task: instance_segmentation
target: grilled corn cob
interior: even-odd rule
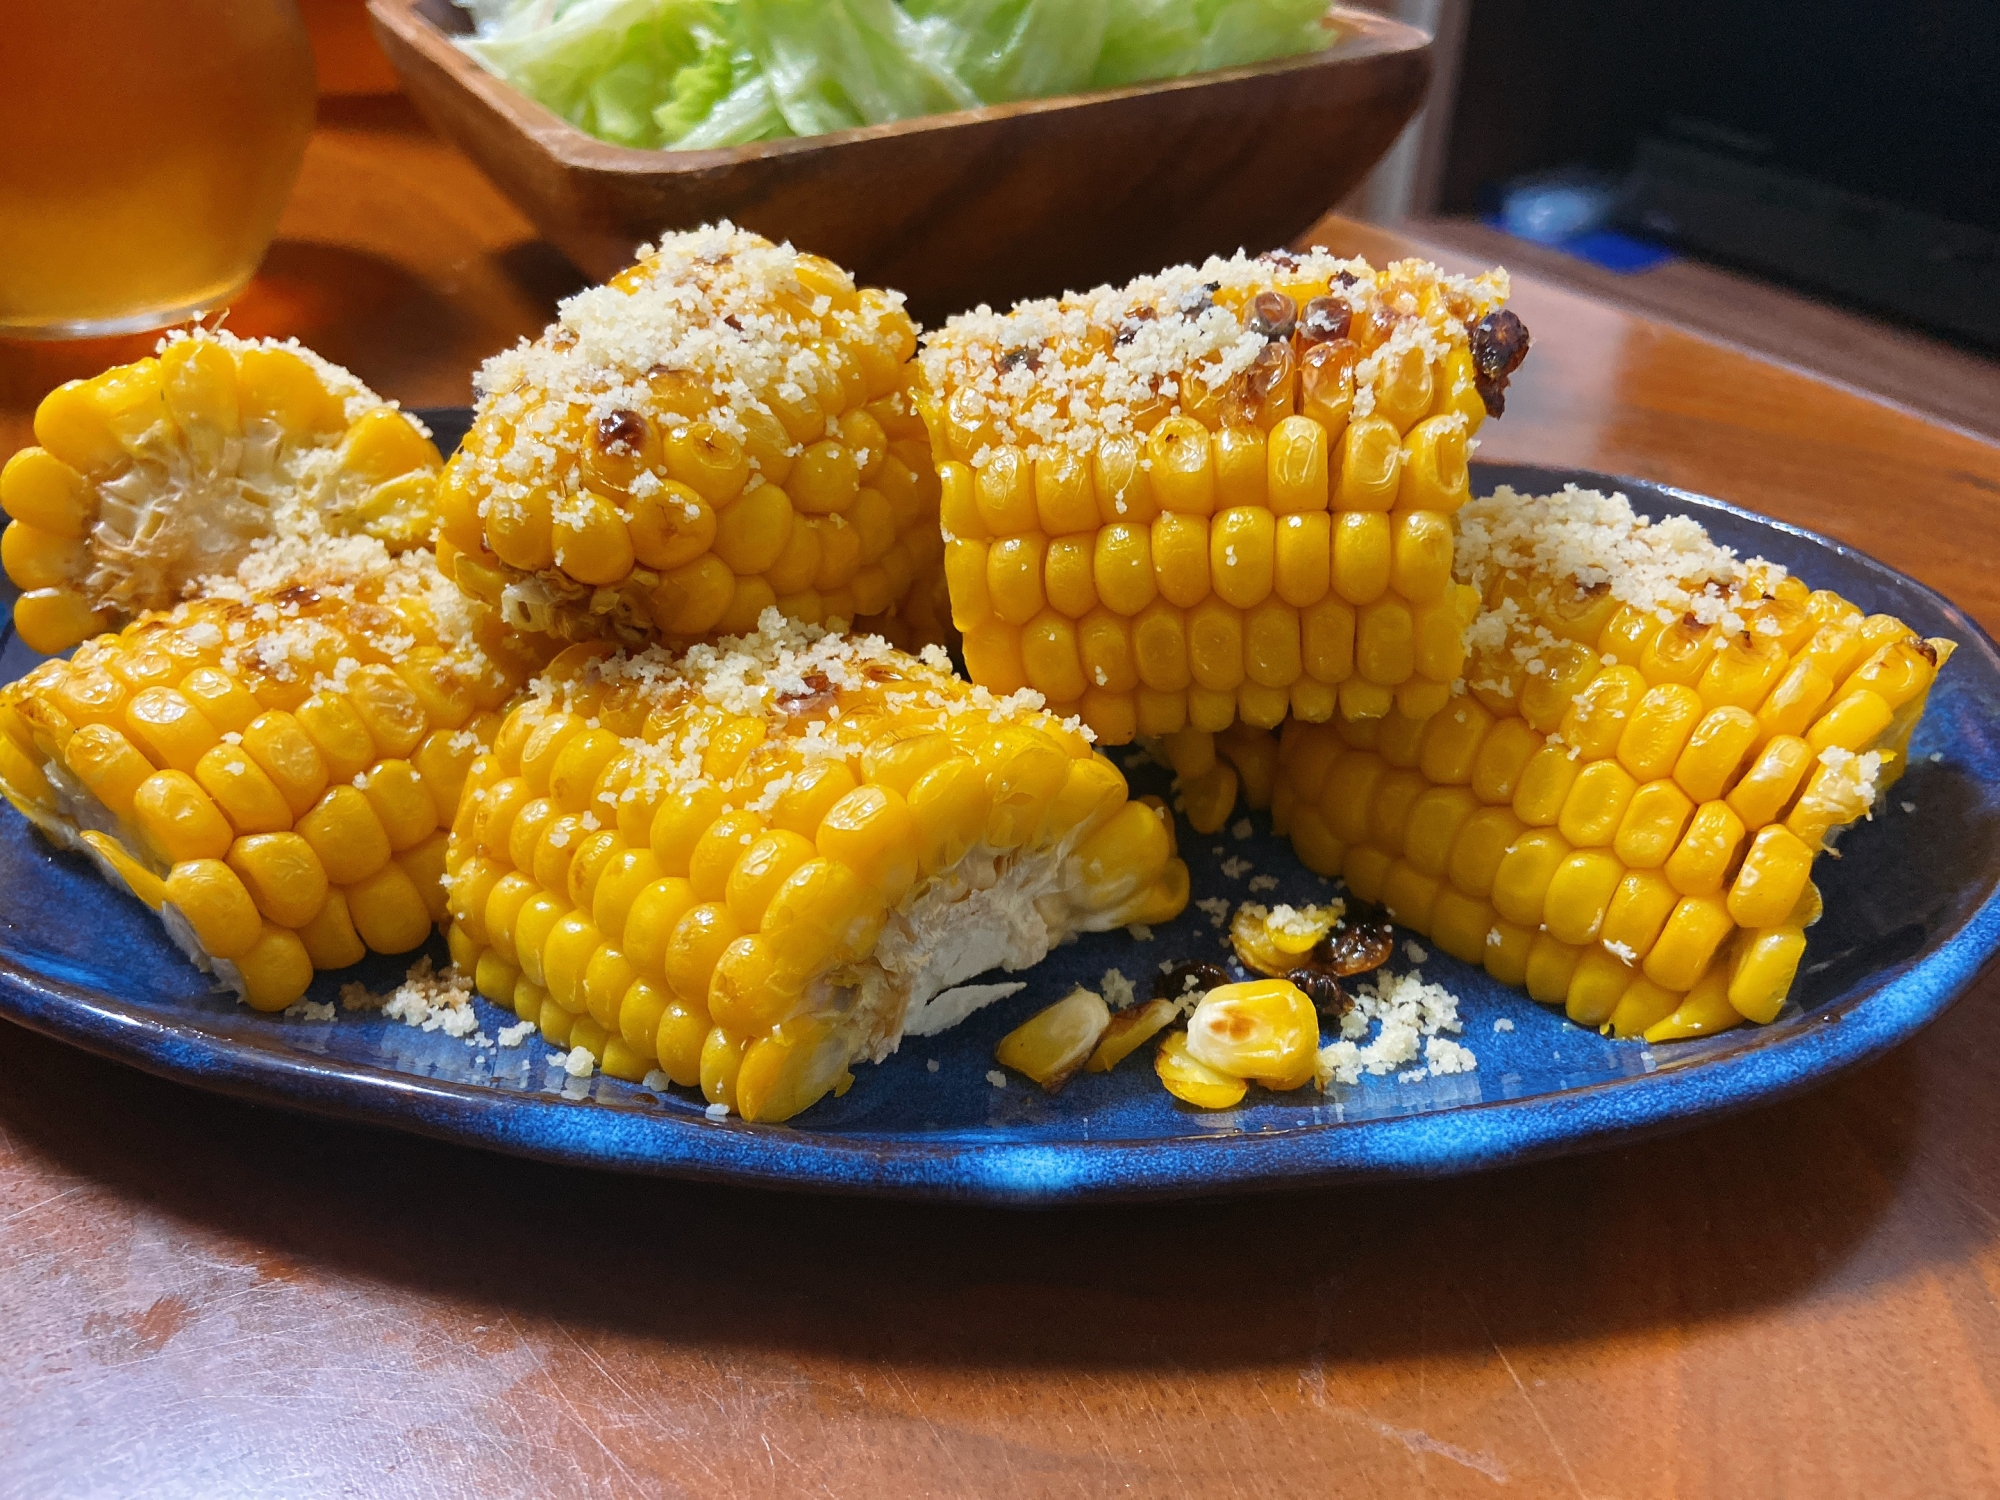
[[[570,298],[544,336],[491,359],[478,375],[478,419],[444,475],[441,563],[467,592],[500,608],[511,626],[576,641],[604,635],[632,645],[752,632],[766,607],[806,621],[867,619],[911,639],[932,637],[941,623],[936,487],[923,427],[907,394],[916,334],[897,293],[858,288],[840,267],[723,224],[665,238],[607,285]]]
[[[0,504],[11,519],[0,539],[0,559],[22,593],[13,616],[24,642],[52,654],[149,611],[173,606],[200,577],[232,571],[258,537],[326,532],[370,536],[396,552],[428,541],[434,526],[438,453],[421,428],[339,369],[298,346],[199,331],[168,336],[157,355],[54,390],[41,402],[33,421],[38,444],[19,451],[0,470]]]
[[[365,536],[311,548],[283,543],[253,552],[236,579],[208,579],[200,597],[83,643],[69,660],[49,660],[0,694],[0,792],[58,844],[84,852],[161,916],[176,944],[258,1010],[281,1010],[301,996],[315,971],[419,947],[445,915],[444,871],[448,830],[467,771],[498,725],[497,712],[534,668],[490,613],[468,603],[439,576],[426,549],[395,558]]]
[[[1623,500],[1573,488],[1540,500],[1502,491],[1461,511],[1458,574],[1479,605],[1469,629],[1468,691],[1435,715],[1285,726],[1273,814],[1308,867],[1334,875],[1445,950],[1590,1026],[1657,1041],[1774,1019],[1788,992],[1820,901],[1810,878],[1813,859],[1898,777],[1935,673],[1955,649],[1758,562],[1740,563],[1685,519],[1646,525]]]
[[[673,654],[607,655],[605,642],[578,644],[559,656],[471,770],[449,852],[452,955],[486,997],[537,1023],[553,1043],[588,1048],[614,1076],[638,1079],[655,1069],[748,1119],[784,1120],[848,1081],[852,1061],[886,1055],[930,998],[984,969],[1027,967],[1070,933],[1166,919],[1183,907],[1189,883],[1158,809],[1128,800],[1124,779],[1075,726],[950,676],[939,648],[917,660],[876,639],[835,635],[769,611],[756,634]]]
[[[1505,272],[1465,280],[1412,260],[1379,270],[1317,251],[1213,261],[1088,294],[959,316],[925,340],[919,401],[938,461],[950,602],[971,676],[999,693],[1031,685],[1113,745],[1140,736],[1207,736],[1239,722],[1268,729],[1284,719],[1423,717],[1443,706],[1464,657],[1451,591],[1452,515],[1467,497],[1467,440],[1502,405],[1505,381],[1527,349],[1526,329],[1504,308]]]

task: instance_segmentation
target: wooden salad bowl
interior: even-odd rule
[[[452,42],[470,23],[448,0],[368,0],[373,24],[411,99],[439,133],[463,149],[582,270],[602,280],[630,262],[634,246],[666,230],[724,218],[837,260],[866,282],[905,290],[915,314],[930,323],[963,309],[1118,281],[1183,260],[1283,244],[1303,231],[1358,182],[1418,108],[1429,78],[1429,37],[1422,31],[1368,11],[1335,5],[1327,14],[1336,39],[1320,53],[1123,89],[993,106],[810,137],[687,152],[637,149],[599,142],[485,70]]]

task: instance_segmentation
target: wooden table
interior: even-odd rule
[[[1046,1213],[952,1211],[712,1190],[565,1171],[220,1101],[0,1026],[0,1495],[471,1495],[928,1496],[1209,1495],[1940,1496],[2000,1491],[2000,1010],[1990,981],[1912,1046],[1807,1098],[1647,1145],[1463,1180],[1190,1206]],[[1830,532],[1918,575],[1999,624],[2000,451],[1598,304],[1527,282],[1516,299],[1537,343],[1485,454],[1583,464],[1683,483]],[[343,103],[323,123],[268,274],[232,325],[299,333],[406,403],[459,402],[476,359],[539,326],[575,277],[468,166],[389,104]],[[103,351],[0,353],[1,443],[20,436],[37,386]],[[1322,236],[1379,255],[1406,243],[1337,221]]]

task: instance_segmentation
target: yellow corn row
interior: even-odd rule
[[[953,678],[936,650],[917,660],[876,639],[834,636],[770,612],[758,634],[685,653],[605,656],[603,642],[570,647],[538,682],[470,772],[449,852],[452,956],[487,998],[512,1008],[558,1045],[586,1047],[612,1075],[637,1080],[655,1069],[748,1119],[784,1120],[848,1081],[851,1062],[892,1051],[916,1008],[963,979],[996,966],[1025,968],[1071,932],[1170,919],[1186,902],[1189,881],[1159,810],[1128,798],[1122,775],[1071,725]]]
[[[1906,625],[1753,564],[1739,571],[1729,598],[1697,581],[1688,591],[1714,619],[1633,606],[1601,581],[1578,588],[1574,575],[1501,567],[1485,580],[1483,622],[1499,622],[1466,669],[1471,689],[1434,715],[1284,727],[1273,816],[1309,868],[1343,876],[1350,890],[1452,953],[1589,1026],[1657,1041],[1774,1019],[1787,995],[1819,905],[1811,864],[1833,835],[1863,814],[1900,773],[1932,680],[1954,644],[1918,638]],[[1537,501],[1502,493],[1503,506],[1551,506]]]
[[[0,793],[59,844],[82,850],[156,912],[188,955],[260,1010],[282,1010],[303,994],[315,971],[354,964],[367,949],[396,954],[419,947],[446,913],[443,880],[448,830],[467,771],[498,725],[496,712],[534,669],[490,617],[469,628],[465,603],[437,578],[428,551],[392,563],[378,548],[376,569],[301,575],[283,589],[192,601],[82,644],[70,660],[50,660],[0,694]]]
[[[1424,717],[1442,707],[1463,663],[1462,623],[1452,587],[1453,514],[1468,496],[1467,446],[1527,348],[1526,330],[1504,309],[1505,272],[1468,281],[1414,260],[1377,269],[1317,252],[1219,260],[1087,295],[958,317],[926,340],[920,401],[938,461],[950,604],[971,676],[1000,693],[1032,685],[1060,712],[1080,715],[1104,743],[1298,719]]]
[[[670,236],[607,285],[572,298],[542,338],[496,357],[480,372],[478,417],[443,481],[440,565],[470,594],[497,606],[514,627],[572,640],[611,636],[631,646],[752,632],[767,607],[808,622],[863,619],[914,645],[943,638],[937,496],[927,440],[908,393],[916,334],[897,293],[858,288],[839,266],[723,225]]]
[[[394,552],[428,542],[434,526],[438,452],[420,428],[349,375],[298,346],[198,330],[165,339],[158,355],[59,387],[42,401],[33,420],[37,444],[15,453],[0,471],[0,502],[11,522],[0,536],[0,563],[23,593],[13,611],[17,629],[33,650],[52,654],[153,609],[170,608],[201,577],[232,572],[258,538],[325,533],[373,537]]]

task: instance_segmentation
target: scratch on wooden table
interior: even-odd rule
[[[0,1219],[0,1227],[10,1224],[23,1217],[85,1190],[91,1184],[79,1182],[49,1197],[17,1210]]]
[[[915,1410],[938,1447],[950,1460],[955,1471],[961,1480],[965,1478],[963,1467],[956,1453],[945,1440],[928,1413],[923,1407],[901,1372],[889,1367],[887,1371],[893,1383],[900,1387],[906,1399]]]
[[[1299,1378],[1299,1386],[1315,1407],[1351,1426],[1363,1428],[1382,1438],[1397,1440],[1414,1456],[1435,1454],[1469,1469],[1498,1484],[1508,1483],[1507,1469],[1491,1454],[1477,1453],[1434,1437],[1422,1428],[1403,1427],[1328,1400],[1324,1349],[1332,1331],[1332,1285],[1324,1280],[1315,1288],[1316,1318],[1309,1363]],[[1371,1477],[1370,1492],[1375,1493]]]
[[[617,1472],[636,1487],[639,1483],[639,1478],[598,1432],[569,1393],[563,1381],[547,1369],[546,1358],[538,1352],[537,1365],[552,1378],[549,1382],[563,1408],[574,1418],[576,1425],[584,1431],[616,1468]],[[552,1320],[553,1327],[588,1357],[590,1353],[559,1320]],[[506,1320],[518,1335],[520,1331],[510,1314]],[[713,1470],[702,1464],[711,1479],[716,1477]]]
[[[1463,1287],[1454,1282],[1454,1286],[1517,1390],[1556,1457],[1577,1496],[1582,1500],[1587,1500],[1586,1494],[1564,1450],[1555,1437],[1530,1393],[1474,1303]]]

